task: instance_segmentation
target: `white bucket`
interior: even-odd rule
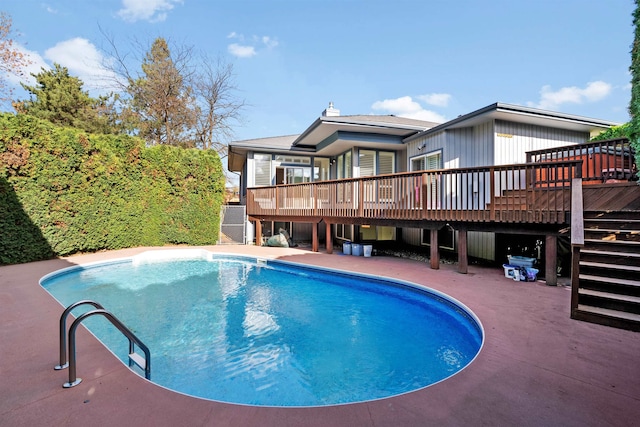
[[[363,245],[363,249],[364,257],[371,257],[372,253],[372,245]]]
[[[346,255],[351,255],[351,243],[349,242],[344,242],[342,248],[343,254]]]

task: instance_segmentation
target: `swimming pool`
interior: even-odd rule
[[[470,364],[481,349],[483,338],[482,325],[469,309],[446,295],[408,283],[277,261],[218,254],[197,250],[147,252],[136,257],[70,268],[45,276],[40,282],[64,307],[83,298],[98,301],[127,325],[151,350],[153,382],[176,391],[203,398],[235,403],[266,406],[321,406],[380,399],[416,390],[450,377]],[[127,340],[104,319],[90,318],[83,323],[123,361],[127,360]],[[78,374],[82,374],[82,342],[78,342]]]

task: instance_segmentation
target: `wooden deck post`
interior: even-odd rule
[[[318,232],[318,228],[319,224],[317,223],[313,223],[312,226],[312,252],[318,252],[319,242]]]
[[[431,269],[439,269],[440,261],[439,255],[438,238],[438,229],[430,229],[430,265]]]
[[[468,254],[467,233],[467,229],[458,230],[458,272],[464,274],[468,274]]]
[[[571,268],[571,284],[572,288],[571,301],[571,316],[573,319],[574,313],[578,310],[579,288],[579,273],[580,267],[579,265],[580,261],[581,245],[572,245]]]
[[[546,236],[545,249],[545,276],[546,284],[550,286],[557,286],[557,236],[550,234]]]
[[[325,223],[326,241],[326,253],[328,254],[332,254],[333,252],[333,242],[331,228],[331,224],[329,223]]]
[[[258,246],[262,246],[262,227],[260,219],[256,219],[255,222],[255,245]]]

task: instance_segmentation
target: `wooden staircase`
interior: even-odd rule
[[[572,295],[572,318],[640,332],[640,211],[617,211],[615,212],[584,212],[584,246],[580,252],[578,284]]]

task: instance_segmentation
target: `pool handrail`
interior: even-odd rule
[[[54,367],[55,370],[60,370],[65,369],[69,366],[66,349],[67,349],[66,334],[66,320],[71,311],[77,307],[83,305],[93,305],[97,309],[105,309],[102,305],[97,302],[90,300],[82,300],[74,303],[70,305],[65,309],[60,318],[59,339],[60,344],[59,353],[60,357],[59,364]]]
[[[69,381],[63,384],[63,388],[70,388],[79,384],[83,380],[76,377],[76,354],[75,350],[76,342],[76,329],[84,319],[96,315],[102,315],[114,325],[117,329],[121,331],[129,341],[129,366],[136,365],[145,370],[145,378],[150,381],[151,375],[151,358],[150,351],[146,345],[113,314],[106,310],[101,308],[84,313],[74,320],[69,330],[69,340],[68,347],[69,361],[68,365],[69,369]],[[144,360],[136,353],[134,344],[137,344],[139,348],[143,351],[145,356]]]

